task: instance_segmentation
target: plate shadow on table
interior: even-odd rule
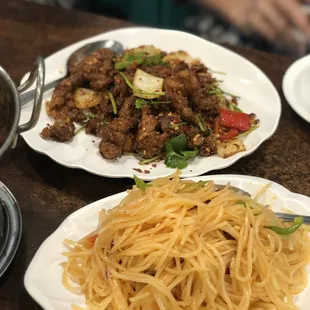
[[[73,195],[86,202],[89,203],[105,197],[125,190],[129,188],[133,185],[133,181],[128,178],[107,178],[94,175],[81,169],[74,169],[65,167],[55,162],[47,156],[37,153],[27,146],[21,137],[17,148],[4,158],[2,164],[0,161],[0,165],[14,165],[16,169],[23,173],[23,176],[36,182],[41,187],[47,191],[52,190],[56,192],[62,191],[67,195]]]

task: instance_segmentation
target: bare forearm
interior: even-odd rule
[[[310,38],[310,24],[308,16],[301,10],[300,1],[294,0],[193,0],[203,6],[214,10],[223,16],[227,20],[242,30],[253,31],[258,34],[273,42],[277,41],[290,47],[294,47],[299,53],[304,52],[306,39]],[[302,39],[298,39],[294,34],[296,29],[302,34]],[[305,0],[309,3],[310,0]]]
[[[241,7],[243,9],[245,8],[243,7],[247,5],[248,0],[195,0],[196,2],[205,7],[207,7],[215,11],[230,21],[234,21],[235,23],[235,17],[238,13]]]

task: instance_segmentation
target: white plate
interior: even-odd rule
[[[70,215],[51,236],[47,238],[38,250],[30,264],[25,274],[24,283],[27,291],[40,305],[44,310],[69,310],[72,303],[84,306],[84,297],[76,295],[67,291],[63,286],[61,281],[62,267],[59,265],[66,260],[60,253],[67,251],[62,241],[67,238],[77,241],[95,229],[98,221],[98,213],[102,208],[107,209],[113,208],[126,196],[125,192],[102,199],[84,207]],[[214,180],[216,184],[225,184],[229,181],[232,186],[236,186],[254,195],[266,184],[273,183],[260,202],[266,204],[270,204],[274,211],[282,211],[283,207],[300,214],[310,215],[310,198],[299,194],[292,193],[280,185],[265,179],[247,176],[233,175],[213,175],[195,178],[192,180]],[[295,301],[298,307],[302,310],[308,310],[310,290],[310,268],[308,268],[308,279],[309,283],[307,287],[301,294],[297,296]]]
[[[297,114],[310,123],[310,56],[308,55],[298,60],[291,65],[287,70],[284,76],[282,85],[283,87],[284,94],[288,102]]]
[[[224,48],[195,36],[187,33],[176,31],[145,28],[126,28],[105,33],[76,43],[48,57],[46,61],[47,82],[62,77],[68,56],[79,47],[89,42],[106,39],[114,39],[119,41],[127,48],[135,47],[144,44],[153,44],[157,47],[167,52],[183,49],[193,56],[199,58],[210,68],[217,71],[223,71],[227,75],[220,75],[216,77],[224,81],[222,86],[224,90],[241,96],[240,107],[246,112],[256,113],[261,122],[260,127],[248,136],[245,142],[247,150],[225,159],[215,156],[206,158],[198,157],[193,160],[183,172],[183,177],[191,177],[200,175],[211,170],[224,168],[234,163],[239,159],[254,152],[266,139],[270,138],[277,128],[281,112],[281,103],[278,93],[270,81],[262,71],[242,57]],[[138,166],[138,159],[132,156],[124,156],[117,161],[113,162],[103,159],[99,154],[98,149],[99,139],[88,135],[83,132],[78,134],[71,143],[60,143],[42,139],[39,135],[45,125],[53,121],[46,114],[43,107],[38,123],[33,129],[22,134],[29,146],[39,152],[47,155],[57,162],[67,167],[80,168],[98,175],[110,177],[132,177],[135,172],[141,179],[151,180],[161,176],[172,174],[172,169],[166,167],[163,162],[159,163],[155,169],[152,165]],[[21,110],[21,124],[30,118],[31,110],[31,105]],[[133,168],[139,168],[150,171],[150,174],[138,173]],[[44,101],[50,98],[52,90],[44,95]]]

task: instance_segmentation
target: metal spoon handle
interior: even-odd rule
[[[291,214],[287,213],[275,212],[276,216],[280,218],[285,221],[289,222],[293,222],[296,217],[303,217],[305,225],[306,224],[310,224],[310,216],[303,215],[297,214]],[[252,196],[247,192],[237,187],[231,186],[229,188],[239,194],[242,195],[250,197]],[[215,184],[216,188],[216,189],[220,190],[224,188],[226,186],[224,185]]]
[[[27,91],[21,94],[20,96],[21,104],[22,106],[29,102],[30,101],[34,99],[36,91],[36,89],[32,89],[34,90]],[[53,81],[45,85],[44,84],[43,90],[44,92],[49,90],[54,87],[59,83],[60,79]]]
[[[276,216],[284,220],[285,221],[293,222],[296,217],[303,217],[304,221],[304,224],[310,224],[310,216],[295,214],[291,214],[275,212]]]

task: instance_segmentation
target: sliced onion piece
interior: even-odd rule
[[[184,51],[179,51],[175,52],[172,52],[168,54],[163,58],[163,62],[170,62],[179,61],[183,61],[188,64],[199,63],[199,60],[192,57],[186,52]]]
[[[97,105],[101,102],[102,98],[101,94],[95,91],[89,89],[83,88],[79,88],[75,91],[74,96],[74,98],[75,104],[78,109],[87,109],[93,107]]]
[[[154,99],[159,97],[165,94],[162,90],[164,79],[162,78],[151,75],[139,69],[137,69],[135,73],[133,82],[134,90],[134,95],[141,98],[148,99]]]

